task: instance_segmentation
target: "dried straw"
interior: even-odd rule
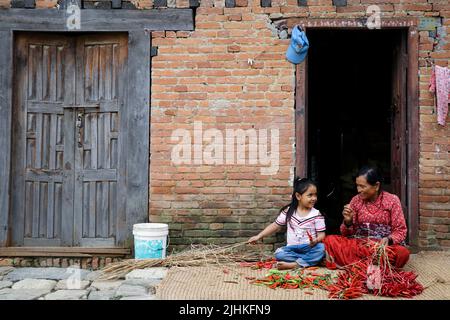
[[[102,273],[98,280],[112,280],[124,278],[126,274],[134,270],[152,267],[188,267],[197,266],[220,265],[239,262],[250,261],[258,261],[263,258],[254,252],[234,252],[239,248],[247,244],[247,241],[234,244],[225,246],[205,245],[191,245],[191,248],[176,254],[170,255],[163,259],[144,259],[140,260],[130,259],[111,264],[102,269]]]

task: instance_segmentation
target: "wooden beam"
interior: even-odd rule
[[[9,216],[10,204],[10,185],[11,153],[11,109],[12,77],[12,43],[12,31],[0,31],[0,46],[2,53],[0,56],[0,140],[0,226],[0,246],[6,246],[8,241]]]
[[[260,1],[261,7],[265,8],[263,7],[271,7],[272,5],[271,0],[262,0]]]
[[[127,204],[126,213],[128,238],[132,241],[132,228],[135,223],[148,222],[148,204],[149,194],[148,190],[149,178],[149,145],[150,123],[150,80],[151,42],[150,33],[142,31],[131,31],[129,35],[128,81],[128,83],[138,84],[140,85],[128,86],[128,99],[127,108],[128,112],[127,159]]]
[[[112,1],[84,1],[83,4],[83,10],[90,9],[98,9],[107,10],[112,8]]]
[[[347,6],[347,0],[333,0],[333,5],[337,7],[340,7]]]
[[[112,0],[111,3],[111,7],[115,9],[120,8],[122,8],[122,0]]]
[[[130,10],[107,10],[85,9],[81,10],[80,21],[80,29],[73,30],[67,29],[67,15],[65,10],[43,9],[36,10],[20,9],[6,9],[0,11],[0,31],[18,30],[49,31],[111,31],[147,30],[152,31],[172,30],[177,31],[179,30],[190,31],[194,30],[194,25],[192,9]]]
[[[73,4],[77,4],[79,8],[82,8],[82,0],[60,0],[59,3],[60,9],[66,9],[69,5]]]
[[[28,8],[35,8],[36,4],[35,5],[35,0],[24,0],[25,4],[25,6],[23,7]]]
[[[81,257],[104,256],[125,256],[131,254],[131,250],[127,248],[93,248],[71,247],[5,247],[0,249],[0,257],[28,256],[32,256],[36,257],[41,256],[69,257]]]
[[[348,30],[353,29],[367,29],[367,19],[355,18],[341,19],[343,18],[334,19],[324,18],[312,19],[292,17],[286,19],[288,28],[291,28],[297,24],[303,27],[314,28],[314,29],[327,28]],[[400,18],[383,18],[381,21],[381,26],[383,29],[400,28],[408,28],[412,26],[417,26],[420,18],[414,17],[402,17]]]
[[[228,8],[234,8],[236,5],[236,1],[234,0],[225,0],[225,7]]]
[[[307,85],[306,81],[307,77],[307,73],[306,69],[307,65],[307,57],[303,63],[296,65],[296,79],[295,102],[295,133],[296,155],[295,159],[296,170],[295,175],[301,177],[307,177],[307,144],[308,140],[307,123]]]
[[[11,8],[24,8],[25,6],[25,0],[11,0]]]
[[[189,0],[189,7],[192,7],[190,8],[194,7],[196,8],[200,6],[200,0]]]
[[[407,170],[408,181],[407,185],[408,219],[409,221],[408,232],[409,246],[418,247],[419,217],[419,129],[419,88],[418,84],[419,80],[418,61],[419,54],[418,33],[417,27],[409,27],[408,34],[407,50],[408,52],[407,99],[408,142],[408,151],[407,158],[408,163]]]
[[[154,0],[153,4],[155,8],[162,7],[167,7],[167,0]]]

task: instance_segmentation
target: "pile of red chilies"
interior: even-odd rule
[[[297,275],[292,275],[286,272],[280,272],[276,270],[270,270],[269,274],[265,277],[252,281],[253,284],[265,285],[273,289],[277,288],[290,289],[320,288],[329,291],[329,297],[336,299],[352,299],[360,297],[364,294],[370,293],[374,295],[393,297],[401,297],[410,298],[421,293],[424,289],[422,285],[416,281],[417,276],[414,272],[397,270],[383,265],[382,260],[380,265],[381,275],[381,288],[370,290],[367,286],[367,274],[368,266],[373,262],[371,257],[348,266],[344,267],[344,271],[339,274],[335,282],[331,281],[330,274],[323,275],[312,273],[308,276],[304,274],[302,269]],[[241,263],[241,266],[250,267],[254,269],[271,269],[276,260],[267,260],[255,263]],[[317,269],[317,267],[306,268],[312,270]]]
[[[313,288],[325,289],[332,283],[331,279],[331,275],[329,273],[325,274],[307,273],[309,274],[304,273],[304,269],[300,270],[295,274],[291,274],[286,271],[280,271],[275,269],[271,269],[265,277],[261,278],[251,281],[252,284],[263,285],[268,287],[274,289],[278,287],[284,289],[315,289]],[[317,269],[317,267],[310,267],[309,270]],[[311,291],[306,293],[311,294]]]
[[[250,267],[253,269],[272,269],[277,262],[275,259],[267,259],[269,260],[265,260],[257,262],[241,262],[240,265],[242,267]]]
[[[360,297],[364,294],[369,293],[376,295],[392,297],[401,297],[410,298],[421,293],[424,289],[422,285],[416,281],[417,275],[412,272],[397,270],[393,268],[391,269],[381,266],[380,265],[381,275],[381,288],[370,290],[367,287],[367,271],[368,267],[371,262],[369,259],[364,260],[344,268],[345,271],[339,275],[336,283],[328,287],[329,295],[330,298],[345,299],[351,299]]]

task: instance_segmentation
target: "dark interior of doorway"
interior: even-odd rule
[[[364,165],[376,165],[382,170],[385,180],[384,189],[391,192],[391,148],[393,115],[392,108],[394,49],[400,43],[401,31],[395,30],[353,30],[309,29],[307,34],[310,44],[308,55],[307,79],[308,175],[318,183],[319,194],[317,208],[326,215],[328,235],[339,233],[339,226],[342,221],[342,209],[357,192],[354,181],[358,169]]]

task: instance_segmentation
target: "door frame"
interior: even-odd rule
[[[128,86],[126,90],[127,100],[128,131],[126,143],[129,151],[127,157],[126,172],[121,173],[126,179],[126,228],[117,232],[117,240],[125,247],[130,246],[132,239],[132,227],[134,223],[148,221],[149,189],[150,100],[151,48],[151,31],[172,30],[176,31],[181,30],[190,31],[194,30],[194,18],[192,9],[134,10],[108,10],[80,9],[80,29],[70,31],[67,26],[68,19],[65,10],[49,9],[12,9],[0,10],[0,46],[2,50],[0,57],[0,217],[0,247],[7,247],[10,241],[11,189],[11,161],[13,90],[13,57],[15,33],[20,31],[41,32],[128,32]]]
[[[406,200],[406,213],[408,221],[408,244],[414,248],[418,248],[419,196],[418,182],[419,178],[419,106],[418,41],[418,18],[397,18],[381,19],[381,29],[398,29],[407,31],[407,48],[406,103],[406,130],[403,134],[407,145],[405,174],[401,178],[406,185]],[[308,63],[307,59],[302,63],[296,66],[295,70],[296,76],[295,103],[295,138],[296,144],[295,159],[295,173],[299,176],[306,176],[308,168],[308,124],[307,120],[308,104],[308,91],[307,74]],[[311,29],[368,30],[365,19],[303,19],[293,18],[286,21],[289,28],[300,24],[304,30]]]

